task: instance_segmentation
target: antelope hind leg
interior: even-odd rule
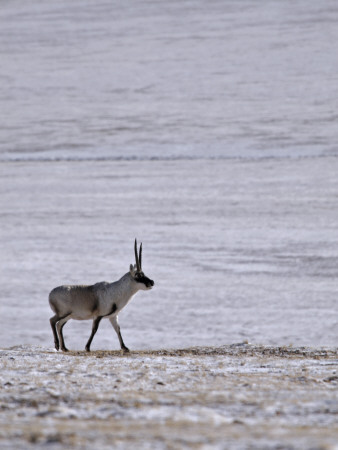
[[[59,319],[56,325],[56,329],[57,329],[59,335],[60,345],[62,351],[67,352],[68,350],[65,345],[63,334],[62,330],[63,330],[64,325],[66,324],[69,319],[67,319],[70,314],[67,314],[67,315],[60,318]]]
[[[54,316],[50,318],[50,323],[53,333],[55,348],[58,352],[59,348],[59,341],[57,332],[56,328],[56,324],[59,320],[59,318],[57,314],[54,315]]]

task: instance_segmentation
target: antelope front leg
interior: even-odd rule
[[[98,329],[99,324],[102,318],[102,316],[100,316],[93,320],[92,331],[91,335],[85,347],[86,351],[90,352],[90,346],[94,336],[96,333]]]
[[[109,319],[116,332],[117,333],[121,348],[124,352],[129,352],[129,350],[125,345],[120,331],[120,327],[118,323],[118,318],[119,317],[115,316]]]

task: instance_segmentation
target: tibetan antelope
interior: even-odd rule
[[[91,343],[100,323],[101,319],[108,318],[117,333],[121,348],[125,352],[129,351],[123,341],[118,322],[118,314],[129,302],[136,293],[140,290],[150,290],[154,285],[154,281],[145,276],[142,270],[142,242],[140,246],[139,255],[137,249],[137,242],[135,238],[134,248],[136,263],[133,267],[131,263],[130,270],[119,280],[112,283],[104,282],[100,282],[93,285],[63,285],[52,290],[49,295],[49,304],[55,315],[49,319],[53,333],[55,346],[56,350],[68,351],[65,345],[62,330],[67,321],[71,319],[78,320],[86,320],[93,319],[92,330],[91,334],[85,348],[89,353]]]

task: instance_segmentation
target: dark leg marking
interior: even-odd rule
[[[120,327],[117,318],[117,316],[115,316],[109,319],[116,332],[118,337],[121,349],[125,352],[129,352],[129,350],[125,345],[120,331]]]
[[[54,338],[55,348],[57,350],[59,350],[59,340],[56,328],[56,324],[61,320],[62,320],[71,314],[72,313],[67,313],[66,315],[62,316],[61,317],[56,314],[51,318],[50,317],[50,322],[52,329]],[[62,334],[61,335],[61,349],[65,348]]]
[[[61,325],[63,326],[61,326],[59,331],[61,344],[61,350],[67,352],[68,350],[65,345],[63,334],[62,332],[63,328],[67,322],[66,322]]]
[[[129,352],[129,350],[125,345],[120,331],[118,332],[118,336],[120,343],[121,349],[125,352]]]
[[[117,305],[114,303],[112,307],[112,310],[107,314],[103,316],[100,317],[106,317],[111,315],[116,312],[117,308]]]
[[[50,323],[52,330],[54,338],[55,349],[58,350],[59,350],[59,341],[56,328],[56,324],[59,319],[57,314],[50,318]]]
[[[98,329],[100,321],[103,319],[101,318],[107,317],[113,314],[117,309],[117,307],[115,303],[114,303],[112,307],[112,310],[107,314],[103,316],[99,316],[95,319],[94,319],[92,327],[92,332],[90,337],[86,345],[85,349],[89,352],[90,350],[90,346],[95,335]]]
[[[94,319],[92,327],[92,332],[90,337],[86,345],[85,349],[89,352],[90,350],[90,346],[94,336],[96,333],[98,329],[99,324],[102,319],[103,316],[100,316],[95,319]]]

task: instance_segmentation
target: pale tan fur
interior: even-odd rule
[[[122,339],[118,322],[118,314],[129,302],[136,293],[140,290],[152,289],[154,282],[145,276],[143,272],[137,270],[136,266],[130,265],[130,271],[123,276],[120,280],[112,283],[104,282],[100,282],[93,285],[65,285],[57,287],[50,292],[49,297],[49,303],[51,308],[55,314],[50,320],[51,325],[54,337],[55,347],[58,351],[59,345],[63,351],[67,351],[64,342],[62,331],[63,327],[69,319],[80,320],[93,319],[92,333],[86,345],[86,350],[89,351],[92,340],[98,328],[100,322],[102,318],[109,318],[118,336],[122,350],[128,351]]]

